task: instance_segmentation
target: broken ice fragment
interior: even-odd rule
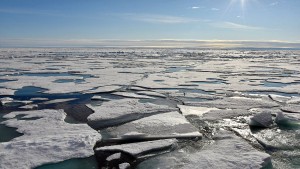
[[[257,114],[253,116],[250,120],[249,124],[250,126],[263,127],[267,128],[271,126],[273,123],[272,117],[271,113],[267,112],[263,112],[258,114]]]

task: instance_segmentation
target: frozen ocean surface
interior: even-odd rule
[[[39,169],[62,168],[66,169],[115,168],[265,168],[291,169],[300,167],[300,50],[220,50],[198,49],[102,48],[0,48],[0,168],[8,169],[15,168],[34,168]]]

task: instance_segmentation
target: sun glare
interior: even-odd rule
[[[244,18],[244,16],[247,6],[250,2],[251,1],[251,2],[255,2],[256,4],[257,0],[234,0],[230,0],[230,2],[228,6],[226,11],[224,12],[226,13],[231,9],[238,7],[236,6],[240,6],[239,9],[240,7],[242,14],[241,14]]]
[[[240,3],[242,9],[244,10],[247,2],[246,1],[248,0],[231,0],[230,4],[232,5],[238,3]]]

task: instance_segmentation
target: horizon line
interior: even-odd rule
[[[209,40],[189,39],[155,39],[137,40],[109,39],[45,39],[23,38],[9,38],[5,39],[0,39],[0,48],[39,48],[43,47],[47,48],[58,47],[123,47],[130,47],[137,48],[135,47],[154,48],[218,48],[222,49],[231,48],[284,48],[292,48],[290,49],[300,48],[300,40],[291,41],[283,40],[229,40],[213,39]]]

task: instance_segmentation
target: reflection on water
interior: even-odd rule
[[[79,84],[77,83],[82,83],[86,81],[82,79],[60,79],[53,81],[56,83],[68,83],[73,82]]]
[[[62,72],[52,73],[48,72],[50,73],[46,72],[47,73],[25,73],[21,72],[23,73],[14,74],[10,76],[32,76],[45,77],[56,76],[54,77],[60,76],[58,77],[63,76],[75,76],[77,77],[90,78],[94,76],[87,74],[75,74],[67,72]]]
[[[15,138],[23,135],[23,134],[16,131],[16,128],[8,127],[6,125],[2,124],[0,124],[0,135],[1,135],[0,139],[0,143],[3,142],[7,142]],[[0,113],[1,118],[0,116],[0,122],[3,121],[4,121]]]
[[[18,90],[14,93],[14,96],[18,96],[16,97],[22,96],[20,97],[24,96],[22,97],[38,96],[43,95],[40,93],[47,90],[40,88],[32,86],[26,86]]]
[[[291,93],[277,92],[262,91],[251,91],[247,92],[248,94],[263,95],[267,95],[272,94],[277,95],[284,96],[288,97],[297,96],[299,97],[300,95],[297,93]]]
[[[165,72],[168,73],[178,72],[182,71],[186,71],[193,68],[194,67],[170,67],[168,68],[167,68]]]
[[[261,83],[263,83],[263,86],[268,87],[284,87],[289,85],[291,84],[285,83],[271,82],[265,81]]]
[[[9,81],[14,81],[16,80],[12,80],[0,79],[0,83],[11,82]]]

